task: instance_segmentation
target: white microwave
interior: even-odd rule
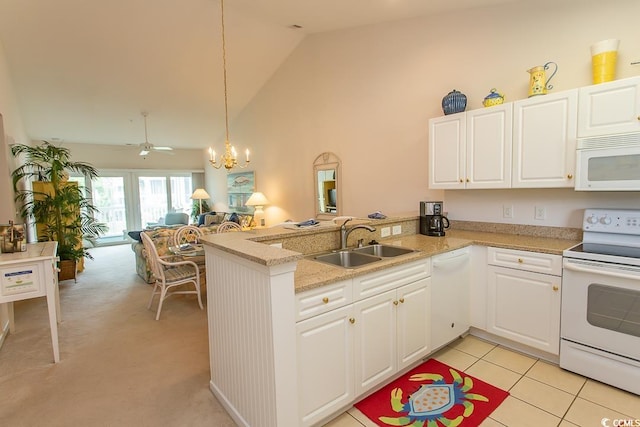
[[[640,134],[634,133],[633,134],[613,135],[601,137],[578,139],[577,144],[577,153],[575,190],[580,191],[640,191]]]

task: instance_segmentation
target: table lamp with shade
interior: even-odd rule
[[[195,200],[199,200],[199,212],[201,216],[203,212],[202,209],[202,200],[205,199],[209,199],[210,197],[206,190],[202,188],[199,188],[195,190],[191,196],[191,199]]]
[[[245,204],[247,206],[252,206],[255,208],[254,213],[254,220],[260,227],[264,227],[265,223],[263,207],[269,204],[268,200],[263,193],[259,192],[254,192],[249,198]]]

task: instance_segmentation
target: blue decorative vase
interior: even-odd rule
[[[446,95],[442,100],[442,107],[445,115],[453,114],[465,111],[467,103],[467,97],[463,94],[457,90],[453,90]]]

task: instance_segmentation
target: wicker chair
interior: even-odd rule
[[[147,308],[150,309],[155,295],[160,295],[156,316],[156,320],[159,320],[160,315],[164,300],[174,294],[196,294],[200,309],[203,309],[200,290],[200,271],[198,265],[191,261],[169,261],[172,257],[160,257],[150,237],[143,231],[141,235],[143,245],[152,270],[155,281],[154,287]],[[171,289],[189,283],[193,283],[195,290],[173,290]]]
[[[241,231],[242,229],[240,225],[234,222],[230,221],[225,221],[220,224],[217,229],[217,233],[222,233],[232,231]]]

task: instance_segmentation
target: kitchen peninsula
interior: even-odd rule
[[[207,265],[209,340],[211,376],[210,389],[239,425],[254,426],[287,426],[312,425],[329,418],[352,403],[361,395],[346,396],[342,407],[324,408],[305,420],[299,407],[300,389],[298,382],[300,342],[297,338],[297,323],[300,319],[300,296],[326,289],[342,295],[344,306],[337,305],[332,312],[346,309],[351,302],[351,283],[367,277],[403,280],[410,277],[424,281],[424,288],[430,290],[431,257],[473,245],[487,245],[559,256],[563,250],[578,242],[579,236],[560,234],[561,238],[489,232],[466,231],[454,224],[445,237],[430,237],[417,234],[418,216],[405,216],[380,220],[364,220],[352,222],[373,225],[378,231],[355,230],[348,243],[352,247],[359,238],[410,248],[415,252],[352,269],[324,264],[309,259],[309,255],[338,248],[340,243],[340,227],[330,221],[312,229],[292,230],[282,227],[208,236],[204,238]],[[384,239],[380,239],[380,228],[399,224],[403,233]],[[324,304],[332,307],[333,297],[323,297]],[[423,357],[437,349],[428,348]],[[430,308],[427,302],[423,312],[429,313]],[[326,356],[333,352],[326,348]]]

